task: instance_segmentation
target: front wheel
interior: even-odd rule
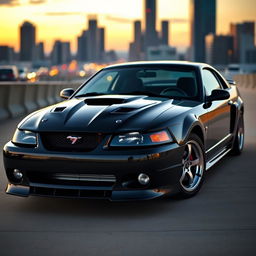
[[[205,160],[204,147],[202,142],[200,138],[195,134],[191,134],[186,143],[182,160],[182,174],[179,181],[179,191],[178,198],[188,198],[194,196],[200,189],[203,183],[204,178],[205,164]]]

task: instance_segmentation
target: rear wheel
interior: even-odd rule
[[[238,125],[235,137],[235,140],[233,146],[231,150],[231,153],[234,155],[238,155],[242,153],[244,145],[244,118],[242,114],[239,119]]]
[[[179,181],[179,191],[178,198],[188,198],[194,196],[200,189],[203,183],[204,178],[205,164],[205,160],[204,147],[200,138],[195,134],[191,134],[189,138],[186,143],[182,160],[182,174]]]

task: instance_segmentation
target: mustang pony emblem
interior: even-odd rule
[[[74,145],[77,141],[81,139],[83,137],[69,136],[68,135],[67,139],[70,140],[72,145]]]

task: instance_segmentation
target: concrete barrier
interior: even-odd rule
[[[8,106],[9,90],[8,85],[3,85],[1,86],[0,87],[0,120],[2,120],[6,119],[10,117],[10,114],[8,110]]]
[[[26,84],[25,87],[25,100],[24,104],[26,109],[26,112],[31,112],[39,108],[39,105],[37,103],[37,93],[38,87],[33,85],[34,84]]]
[[[8,110],[10,113],[12,118],[17,117],[25,113],[26,111],[24,103],[25,101],[25,86],[22,86],[24,85],[17,83],[19,84],[13,84],[9,89],[8,106]]]
[[[235,74],[234,79],[236,82],[238,87],[240,87],[248,89],[256,88],[256,74],[254,73],[252,74],[242,74],[236,75]]]
[[[37,84],[36,86],[38,87],[37,92],[37,104],[38,104],[40,108],[44,107],[48,105],[47,96],[47,94],[48,86],[46,86],[43,84]]]
[[[254,74],[253,79],[253,89],[256,89],[256,74]]]
[[[61,86],[60,84],[58,85],[56,85],[55,87],[54,96],[55,94],[54,100],[55,98],[55,102],[59,102],[61,100],[60,96]]]
[[[253,74],[248,74],[248,86],[249,88],[253,88],[254,87],[255,79],[255,75]]]
[[[59,96],[60,91],[65,88],[72,88],[76,89],[80,86],[81,82],[37,82],[33,83],[21,82],[0,82],[0,121],[9,118],[17,117],[31,112],[35,110],[61,101],[62,100]]]
[[[47,94],[47,100],[49,105],[51,105],[57,102],[56,101],[55,95],[57,92],[56,93],[55,88],[58,86],[51,84],[49,84]]]

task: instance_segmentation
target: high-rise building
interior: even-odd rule
[[[60,40],[56,40],[54,43],[53,48],[51,55],[52,64],[57,65],[63,64],[62,63],[62,54],[61,56],[62,50],[62,44]]]
[[[86,62],[88,60],[87,49],[87,32],[88,31],[84,30],[81,35],[82,36],[79,36],[77,40],[78,45],[77,50],[77,60],[82,62]]]
[[[77,50],[77,57],[78,61],[100,61],[104,60],[105,54],[105,28],[101,27],[99,28],[97,23],[97,17],[94,15],[90,15],[88,18],[88,29],[83,31],[81,36],[78,37],[77,41],[78,45]]]
[[[36,27],[31,23],[27,21],[26,21],[21,25],[20,30],[20,60],[23,61],[33,61],[35,57],[36,43]]]
[[[130,43],[129,50],[129,60],[132,61],[140,60],[141,59],[142,49],[142,34],[141,21],[138,21],[138,20],[134,22],[134,38],[133,43]]]
[[[44,61],[45,59],[44,47],[44,43],[43,42],[39,42],[36,46],[36,60],[39,61]]]
[[[129,53],[128,54],[129,58],[128,56],[129,61],[135,61],[136,60],[136,56],[135,43],[134,42],[130,42],[129,45]]]
[[[247,51],[253,51],[255,47],[254,43],[255,33],[255,23],[253,22],[246,22],[242,23],[234,24],[232,23],[230,26],[230,32],[234,39],[233,45],[234,49],[234,57],[233,61],[235,62],[246,63],[247,55]]]
[[[108,51],[105,53],[106,57],[106,61],[109,62],[113,62],[118,60],[118,57],[115,51],[113,50],[109,50],[111,51]]]
[[[70,46],[70,42],[63,42],[59,40],[56,40],[54,43],[54,44],[51,56],[52,62],[52,64],[56,65],[67,64],[71,61],[71,55]]]
[[[161,24],[161,44],[163,45],[167,45],[168,47],[169,43],[169,21],[162,21]]]
[[[144,28],[142,30],[141,21],[134,21],[134,40],[129,45],[129,60],[132,61],[137,60],[161,58],[166,59],[176,59],[176,49],[172,48],[173,47],[168,48],[169,44],[169,21],[164,19],[161,23],[161,30],[159,33],[156,29],[157,11],[157,0],[144,0],[144,13],[145,19],[144,24]],[[166,56],[162,55],[166,52]]]
[[[233,37],[231,36],[224,35],[219,35],[210,34],[205,37],[206,52],[206,62],[212,65],[217,66],[225,66],[232,62],[233,50]]]
[[[70,42],[62,42],[62,54],[61,52],[62,58],[62,63],[66,63],[66,64],[70,62],[71,60],[71,53]]]
[[[252,49],[250,50],[249,48],[246,52],[246,57],[245,55],[246,64],[256,64],[256,48]]]
[[[104,60],[105,50],[105,28],[99,28],[98,31],[99,36],[98,34],[99,51],[99,60]]]
[[[145,0],[144,4],[145,18],[145,41],[144,39],[145,50],[148,48],[146,47],[155,46],[158,44],[158,34],[156,30],[156,0]]]
[[[87,51],[89,61],[94,61],[98,60],[99,53],[98,50],[99,45],[98,40],[98,35],[97,18],[92,16],[90,18],[89,16],[88,27],[88,53]]]
[[[191,58],[193,61],[204,62],[205,60],[205,36],[211,33],[216,34],[216,0],[190,0],[190,9],[191,35],[190,39],[191,53]]]
[[[3,45],[1,45],[0,48],[0,63],[7,64],[8,64],[14,61],[15,54],[14,53],[14,49],[11,47]]]

